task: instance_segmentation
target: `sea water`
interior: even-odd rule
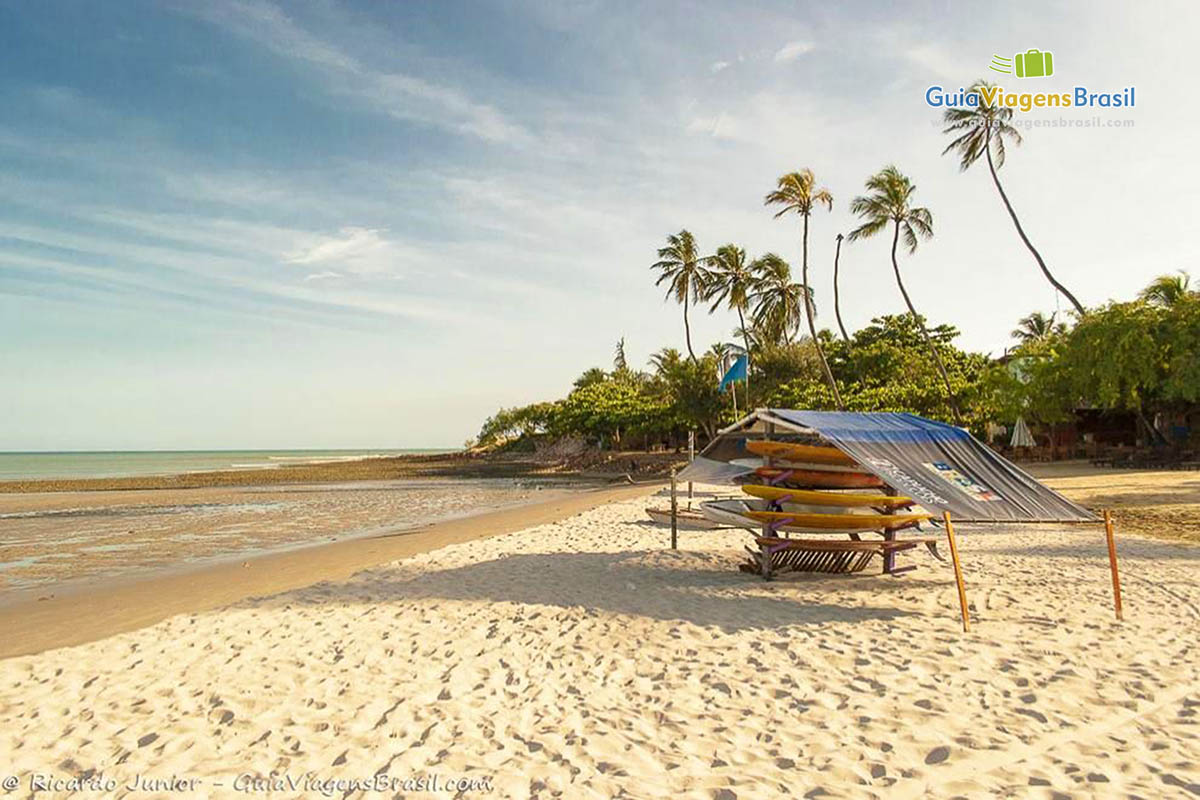
[[[326,450],[206,450],[184,451],[91,451],[69,452],[0,452],[0,481],[66,478],[121,477],[186,473],[238,469],[270,469],[282,466],[324,463],[409,454],[448,452],[448,449],[330,449]]]

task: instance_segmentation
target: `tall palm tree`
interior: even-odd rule
[[[986,159],[994,184],[1022,241],[1034,257],[1046,279],[1069,300],[1080,315],[1085,314],[1085,309],[1072,293],[1052,275],[1040,254],[1027,237],[998,177],[997,169],[1005,163],[1005,137],[1018,146],[1022,140],[1020,133],[1009,123],[1013,114],[1012,108],[987,102],[983,90],[990,92],[996,87],[986,81],[980,79],[967,91],[975,93],[979,101],[977,106],[964,108],[950,108],[943,114],[944,134],[956,136],[943,151],[943,155],[954,150],[960,156],[960,168],[964,172],[983,155]]]
[[[749,308],[750,298],[755,286],[756,274],[751,264],[747,263],[745,250],[733,244],[727,244],[718,248],[715,255],[706,259],[711,278],[708,299],[713,301],[710,312],[714,312],[723,303],[737,312],[744,345],[744,351],[749,360],[751,342],[744,315]],[[747,368],[746,391],[749,395],[749,371]]]
[[[1055,313],[1047,316],[1040,312],[1034,312],[1018,321],[1018,327],[1012,331],[1011,335],[1022,343],[1026,343],[1043,340],[1052,335],[1066,332],[1066,325],[1062,323],[1055,323]]]
[[[833,278],[834,304],[835,315],[842,337],[848,346],[850,341],[842,320],[840,313],[839,282],[838,284],[839,270],[840,248],[844,236],[840,232],[836,237],[836,245]]]
[[[799,171],[786,174],[778,178],[776,189],[764,196],[764,204],[782,206],[775,216],[776,220],[789,212],[799,214],[803,220],[802,259],[802,283],[804,287],[805,314],[810,332],[824,372],[838,408],[844,410],[844,406],[835,380],[816,332],[808,270],[808,237],[809,219],[814,206],[823,204],[831,211],[833,198],[828,189],[815,187],[815,177],[811,169],[805,168]]]
[[[916,186],[892,164],[866,180],[867,195],[855,197],[851,204],[851,211],[862,218],[865,222],[849,234],[849,240],[854,241],[873,236],[885,230],[890,224],[893,228],[891,259],[896,281],[913,320],[917,324],[946,387],[947,396],[957,423],[961,416],[944,364],[920,316],[917,312],[904,285],[896,256],[897,247],[902,232],[909,254],[916,251],[919,238],[931,238],[933,234],[933,222],[931,213],[927,208],[911,206],[911,199]]]
[[[1174,305],[1182,298],[1190,293],[1190,276],[1186,271],[1180,270],[1177,275],[1162,275],[1157,278],[1138,294],[1140,298],[1155,305],[1170,307]]]
[[[689,303],[698,302],[706,296],[709,277],[704,265],[704,259],[699,256],[693,235],[686,229],[667,237],[667,245],[658,250],[659,261],[651,266],[662,273],[656,282],[656,286],[668,281],[667,299],[673,297],[682,304],[686,343],[689,356],[693,362],[697,361],[691,342],[688,312]]]
[[[754,327],[763,332],[771,339],[791,343],[793,335],[803,318],[808,290],[803,284],[793,282],[789,264],[777,254],[767,253],[755,260],[750,267],[756,276],[751,299],[754,305]]]

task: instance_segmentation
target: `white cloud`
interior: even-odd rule
[[[320,238],[316,243],[306,243],[284,255],[283,260],[289,263],[304,265],[338,265],[350,272],[362,275],[391,273],[396,271],[402,256],[397,246],[382,235],[383,230],[349,226],[341,229],[338,236]]]
[[[710,65],[710,71],[715,74],[724,70],[728,68],[731,64],[727,61],[717,61]]]
[[[815,45],[810,42],[804,41],[793,41],[786,44],[775,52],[773,59],[776,63],[783,63],[793,61],[801,56],[810,52],[815,49]]]
[[[339,279],[343,277],[340,273],[329,271],[324,271],[307,275],[303,280],[307,282],[329,280],[334,279]]]

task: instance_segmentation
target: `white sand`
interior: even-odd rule
[[[83,646],[0,662],[0,771],[20,774],[25,797],[31,774],[197,778],[195,796],[231,796],[239,773],[328,779],[388,776],[490,777],[494,790],[464,795],[508,797],[716,797],[827,796],[900,798],[966,796],[1186,796],[1200,792],[1200,548],[1130,537],[1120,538],[1127,621],[1115,623],[1102,532],[1071,529],[961,534],[961,546],[974,620],[971,634],[961,633],[951,569],[923,551],[899,557],[921,568],[899,577],[878,576],[878,563],[859,576],[788,576],[771,583],[735,571],[745,532],[681,533],[681,551],[666,551],[667,533],[643,523],[643,501],[633,499],[522,532],[449,547],[328,584],[161,624]],[[439,796],[400,789],[349,796]]]

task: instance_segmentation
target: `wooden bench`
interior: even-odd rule
[[[745,548],[752,558],[738,567],[743,572],[761,574],[764,579],[770,580],[774,573],[791,571],[845,574],[860,572],[879,554],[884,560],[883,573],[893,575],[915,569],[915,565],[897,569],[893,561],[896,553],[915,548],[923,543],[936,558],[945,561],[935,548],[940,537],[928,536],[866,540],[855,538],[845,540],[806,538],[785,538],[765,536],[755,538],[760,549]]]

